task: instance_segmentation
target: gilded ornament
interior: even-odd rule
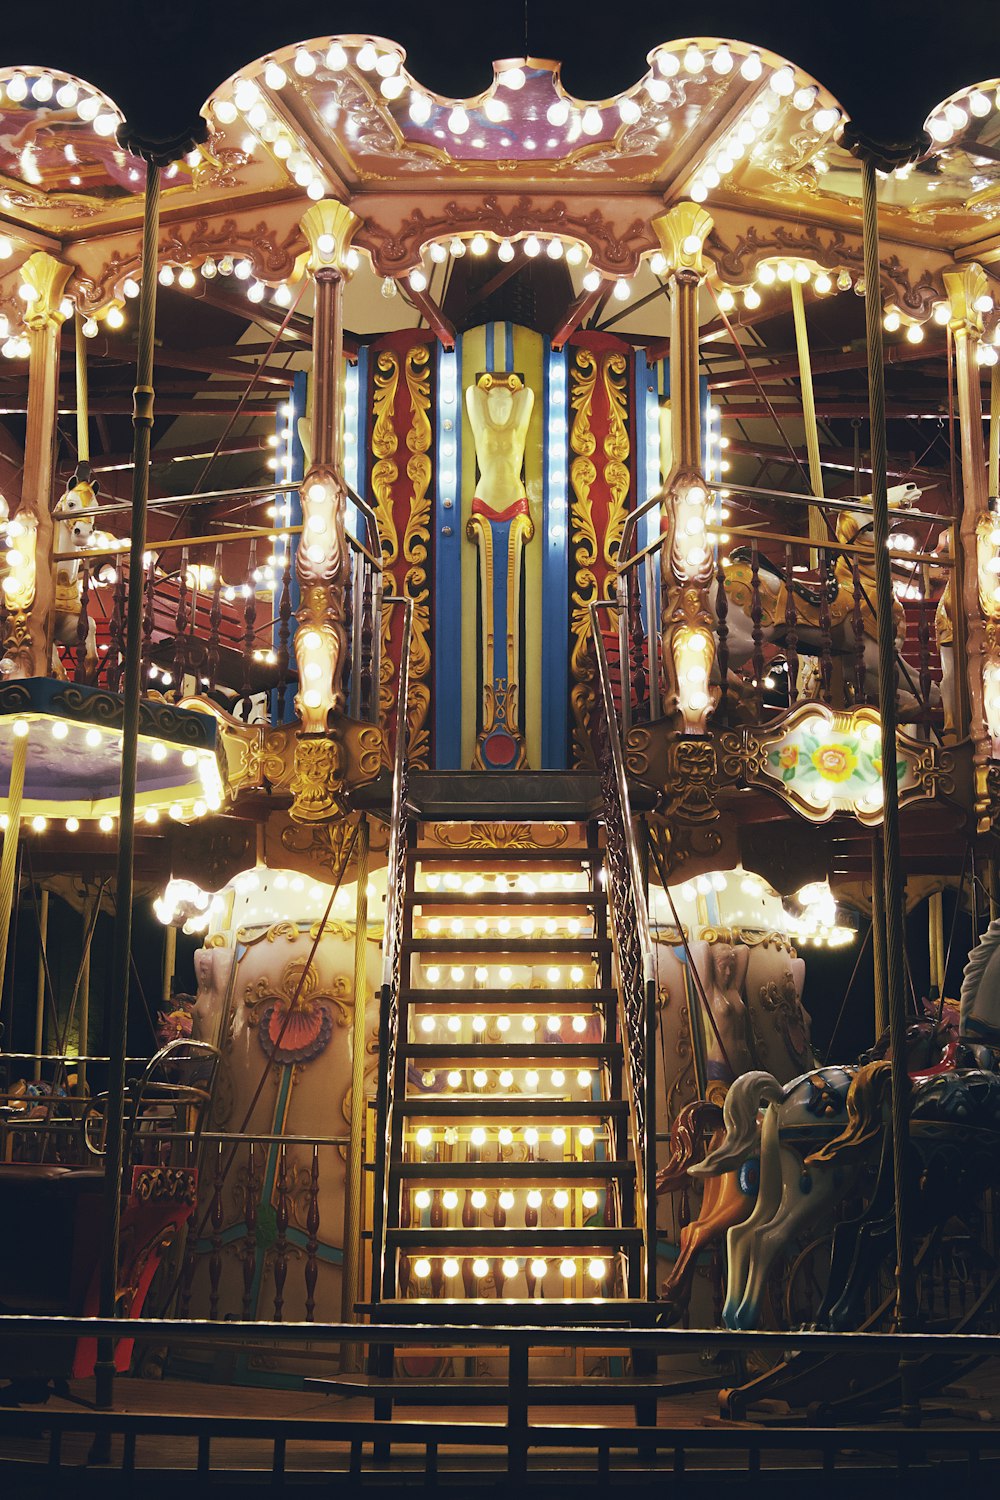
[[[676,203],[667,213],[652,220],[652,227],[658,235],[663,252],[673,272],[693,274],[700,278],[705,272],[703,257],[704,242],[713,228],[713,221],[710,215],[696,203],[687,200]]]
[[[59,328],[65,320],[66,315],[62,307],[66,287],[73,273],[73,267],[58,261],[44,251],[35,251],[22,263],[19,274],[23,285],[33,294],[25,303],[23,317],[29,329],[39,331],[50,327]]]
[[[300,736],[295,745],[291,789],[293,800],[289,815],[295,822],[323,822],[342,816],[345,766],[343,748],[336,738],[329,736]]]
[[[402,591],[413,603],[409,668],[409,729],[408,756],[411,769],[427,769],[429,754],[429,732],[427,725],[430,702],[430,592],[426,568],[430,533],[431,503],[429,492],[432,470],[429,454],[433,432],[428,416],[430,405],[429,348],[421,343],[407,352],[404,369],[411,409],[411,424],[405,440],[411,454],[406,471],[413,488],[403,542],[403,556],[408,566]]]

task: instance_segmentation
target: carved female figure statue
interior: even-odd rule
[[[754,1066],[749,1044],[747,1012],[742,993],[749,956],[747,947],[720,939],[714,942],[698,941],[691,943],[691,955],[700,976],[715,1025],[703,1016],[709,1082],[716,1080],[728,1083]]]
[[[482,642],[481,651],[482,701],[474,767],[507,770],[526,766],[525,744],[519,720],[521,579],[523,547],[534,536],[534,525],[522,479],[524,453],[534,397],[518,375],[485,373],[466,392],[466,406],[476,448],[478,480],[466,534],[479,551],[479,606]]]

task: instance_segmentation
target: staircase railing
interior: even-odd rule
[[[409,727],[408,708],[410,641],[413,611],[413,600],[396,596],[385,596],[384,603],[404,605],[404,613],[393,768],[380,1005],[377,1095],[375,1185],[373,1209],[372,1243],[374,1260],[372,1286],[373,1300],[381,1299],[385,1260],[385,1233],[387,1218],[390,1151],[391,1092],[399,1027],[400,958],[404,910]]]
[[[597,611],[611,607],[610,602],[594,602],[590,606],[601,696],[590,729],[601,780],[607,852],[607,890],[618,982],[620,1028],[626,1068],[636,1174],[639,1221],[644,1232],[646,1252],[644,1294],[651,1301],[656,1295],[655,1009],[656,990],[654,954],[650,934],[643,873],[636,841],[621,738],[615,707],[611,674]]]

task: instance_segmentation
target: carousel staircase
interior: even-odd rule
[[[629,1105],[625,1096],[603,865],[595,824],[504,824],[503,847],[477,847],[472,824],[411,822],[406,860],[397,1042],[391,1091],[384,1271],[369,1308],[380,1321],[429,1322],[432,1309],[445,1321],[572,1322],[603,1315],[627,1323],[641,1304],[645,1248],[636,1213],[635,1168],[629,1157]]]

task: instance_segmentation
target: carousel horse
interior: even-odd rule
[[[828,620],[826,644],[833,655],[852,657],[858,652],[854,621],[859,618],[862,631],[866,696],[874,699],[877,694],[878,649],[875,610],[875,559],[871,512],[841,510],[836,521],[836,544],[864,549],[855,553],[838,552],[827,577],[816,582],[787,578],[783,569],[762,554],[758,554],[758,595],[761,617],[762,647],[784,646],[790,628],[785,615],[794,611],[797,655],[805,659],[821,657],[824,647],[824,630],[820,620],[825,607]],[[725,576],[729,661],[736,670],[751,662],[758,649],[753,626],[754,595],[751,556],[747,548],[736,548]],[[916,484],[906,483],[888,489],[889,509],[897,513],[911,509],[923,492]],[[898,649],[901,644],[906,622],[901,604],[894,601],[893,611]],[[710,590],[712,612],[717,614],[718,581]],[[803,661],[807,682],[819,678]],[[855,564],[859,597],[855,601]],[[808,690],[799,682],[800,698]]]
[[[821,1068],[782,1087],[769,1073],[745,1073],[732,1085],[724,1103],[725,1136],[720,1144],[687,1172],[705,1178],[741,1169],[760,1147],[758,1199],[748,1219],[728,1230],[728,1292],[723,1315],[728,1327],[748,1329],[757,1326],[761,1313],[767,1275],[777,1257],[796,1235],[815,1223],[847,1194],[862,1167],[871,1163],[884,1136],[883,1116],[889,1091],[888,1039],[882,1037],[863,1065]],[[910,1116],[913,1123],[974,1127],[978,1132],[1000,1130],[1000,1082],[993,1045],[1000,1043],[1000,920],[996,918],[970,956],[963,976],[958,1024],[944,1011],[939,1019],[933,1011],[906,1029],[907,1069],[912,1085]],[[920,1189],[930,1200],[944,1201],[946,1187],[956,1194],[970,1181],[971,1166],[950,1158],[939,1129],[933,1136],[938,1165],[933,1174],[924,1168]],[[844,1282],[840,1297],[857,1296]],[[756,1115],[762,1105],[765,1111],[759,1128]]]
[[[95,522],[98,510],[99,484],[90,478],[89,466],[81,464],[70,481],[57,507],[59,514],[54,535],[54,552],[58,554],[89,551],[95,543]],[[58,647],[63,646],[75,651],[79,644],[79,624],[82,605],[82,584],[79,560],[63,556],[56,566],[53,614],[52,674],[64,680],[67,675],[60,659]],[[95,621],[89,617],[85,642],[84,680],[90,682],[96,677],[98,666]]]
[[[660,1291],[659,1310],[676,1322],[688,1306],[698,1254],[703,1250],[717,1243],[729,1228],[741,1221],[752,1208],[755,1176],[744,1167],[741,1171],[714,1175],[706,1179],[699,1213],[681,1227],[679,1254]],[[728,1128],[725,1109],[708,1100],[695,1100],[680,1111],[670,1133],[670,1156],[656,1176],[656,1194],[679,1192],[685,1196],[691,1166],[720,1145]],[[682,1213],[686,1213],[686,1196],[682,1197]]]

